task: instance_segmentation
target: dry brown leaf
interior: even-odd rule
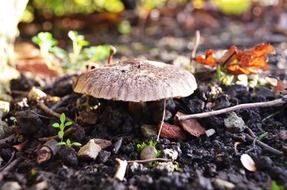
[[[163,123],[160,136],[165,138],[177,140],[182,140],[186,138],[185,132],[182,129],[182,128],[176,125],[172,125],[167,123]]]
[[[198,137],[205,134],[205,128],[203,128],[199,122],[195,119],[189,119],[187,120],[179,121],[179,125],[187,132],[192,135]],[[181,116],[185,114],[179,112],[178,111],[177,116]]]

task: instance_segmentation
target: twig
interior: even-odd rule
[[[198,30],[196,30],[195,37],[193,41],[193,47],[194,45],[190,59],[190,63],[192,63],[193,59],[195,58],[196,52],[198,48],[200,41],[200,31]]]
[[[69,94],[61,98],[61,100],[52,106],[51,109],[54,110],[58,108],[59,107],[68,100],[70,100],[68,99],[72,96]]]
[[[130,163],[137,162],[138,163],[142,163],[156,161],[166,161],[164,162],[172,161],[170,159],[162,158],[150,158],[152,159],[140,160],[130,160],[126,162]]]
[[[0,181],[2,181],[2,180],[7,173],[14,168],[17,164],[23,160],[23,158],[21,157],[19,157],[17,158],[4,168],[0,173]]]
[[[0,140],[0,146],[6,144],[8,142],[12,141],[16,141],[16,137],[15,134],[13,134],[5,138],[1,139]]]
[[[165,109],[166,105],[166,99],[164,99],[163,102],[163,110],[162,115],[163,113],[162,117],[159,129],[157,137],[157,141],[159,141],[160,136],[162,128],[164,122],[165,114],[166,110],[165,112],[166,108]]]
[[[202,118],[209,117],[226,113],[234,111],[241,109],[255,108],[258,107],[264,107],[279,106],[286,103],[287,101],[286,102],[287,95],[285,95],[285,96],[279,99],[275,99],[277,100],[263,102],[251,103],[240,104],[235,106],[222,109],[218,110],[201,113],[195,114],[184,115],[180,116],[177,113],[176,116],[179,121],[184,120],[195,118]]]
[[[113,62],[113,57],[116,53],[117,50],[116,49],[114,46],[111,46],[110,49],[110,53],[108,58],[108,62],[107,60],[108,64],[112,64]]]
[[[2,170],[4,169],[11,163],[14,158],[16,151],[14,150],[10,158],[6,164],[2,167],[1,166],[0,171],[4,171]]]
[[[283,152],[276,149],[264,143],[257,138],[255,138],[251,136],[248,134],[246,134],[247,141],[248,140],[254,142],[256,142],[258,145],[272,153],[278,155],[283,155]]]

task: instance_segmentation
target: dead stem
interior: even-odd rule
[[[278,155],[283,155],[283,152],[276,149],[266,144],[261,141],[256,137],[256,138],[253,137],[248,134],[246,134],[247,141],[248,140],[254,142],[255,142],[261,147],[265,149],[271,153]]]
[[[164,158],[151,158],[153,159],[139,160],[130,160],[126,162],[131,163],[135,162],[138,163],[142,163],[156,161],[165,161],[166,162],[171,161],[171,160]]]
[[[195,36],[193,42],[193,48],[192,53],[190,59],[190,65],[195,57],[196,53],[196,52],[198,48],[200,41],[200,31],[198,30],[196,30]]]
[[[163,104],[163,111],[162,115],[163,113],[162,118],[160,124],[160,125],[157,137],[157,141],[159,141],[160,136],[162,128],[164,122],[166,105],[166,99],[162,100],[164,101]]]
[[[2,139],[0,139],[0,146],[12,141],[16,141],[16,135],[14,134],[11,135]]]
[[[195,118],[202,118],[214,116],[230,112],[242,109],[255,108],[260,107],[264,107],[279,106],[286,103],[287,101],[286,102],[287,95],[285,95],[285,96],[279,99],[274,100],[270,101],[263,102],[251,103],[240,104],[235,106],[222,109],[218,110],[201,113],[186,115],[179,116],[177,113],[176,116],[179,121]]]
[[[17,158],[4,168],[0,173],[0,181],[2,181],[2,180],[7,173],[14,168],[17,164],[23,160],[23,158],[21,157],[19,157]]]

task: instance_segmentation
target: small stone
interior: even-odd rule
[[[279,132],[279,136],[281,140],[286,141],[287,139],[287,130],[283,129],[285,130],[280,130]]]
[[[141,151],[140,155],[140,159],[144,160],[156,158],[157,156],[157,151],[155,147],[151,146],[147,145],[149,146],[147,146]]]
[[[174,171],[176,167],[173,163],[174,162],[160,162],[156,167],[156,169],[161,170],[166,170],[168,173],[172,173]]]
[[[143,164],[135,162],[133,162],[130,164],[130,168],[132,172],[141,171],[146,171],[148,168],[143,165]]]
[[[0,118],[2,118],[5,114],[9,112],[10,108],[10,103],[9,102],[0,100]]]
[[[8,127],[7,123],[3,121],[0,119],[0,139],[4,138],[7,134],[7,132],[6,132],[8,128]]]
[[[215,182],[215,183],[219,188],[228,189],[234,189],[235,187],[236,186],[232,183],[225,180],[224,180],[217,178],[216,178],[214,182]]]
[[[206,136],[209,137],[215,134],[216,131],[213,129],[209,129],[205,131]]]
[[[47,96],[47,94],[41,90],[35,87],[34,87],[29,91],[28,95],[28,99],[34,101],[36,101]]]
[[[74,148],[65,146],[62,146],[58,153],[59,157],[63,162],[65,164],[71,166],[76,166],[78,164],[78,160],[77,153]]]
[[[95,160],[97,157],[99,153],[102,149],[99,145],[95,143],[94,139],[90,139],[88,143],[81,147],[79,151],[78,152],[78,156],[81,157],[90,158]]]
[[[152,125],[144,124],[141,126],[141,131],[143,135],[143,136],[147,137],[156,136],[157,134],[156,126]]]
[[[19,183],[15,181],[11,181],[4,183],[1,188],[1,190],[21,190],[21,187]]]
[[[113,153],[117,154],[122,145],[123,139],[121,136],[113,145]]]
[[[170,149],[166,148],[168,149],[164,149],[163,152],[163,156],[167,158],[174,160],[173,161],[177,159],[178,157],[178,152],[176,150]]]
[[[103,150],[101,151],[100,151],[97,158],[100,163],[104,163],[107,162],[111,154],[111,152]]]
[[[225,119],[224,120],[224,124],[226,128],[227,126],[227,128],[238,132],[242,132],[246,127],[244,120],[241,117],[237,116],[238,115],[234,112],[231,112],[227,118]]]

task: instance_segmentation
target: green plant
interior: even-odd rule
[[[64,139],[64,134],[65,128],[72,125],[72,122],[70,121],[66,121],[66,117],[64,113],[63,112],[60,116],[60,121],[59,123],[55,123],[52,125],[53,127],[58,129],[59,130],[57,134],[57,135],[60,140],[60,143],[59,141],[58,145],[62,145],[70,147],[73,146],[81,146],[81,144],[77,142],[73,142],[69,139],[68,138],[65,142]]]
[[[59,71],[59,67],[53,64],[53,63],[57,57],[60,60],[62,69],[65,73],[70,71],[73,72],[80,70],[89,62],[97,62],[106,59],[109,55],[110,49],[110,45],[102,45],[86,47],[90,44],[84,37],[84,36],[75,31],[69,31],[68,34],[69,39],[72,41],[72,50],[73,51],[69,52],[57,46],[59,42],[54,38],[52,34],[48,32],[41,32],[32,38],[32,41],[38,45],[39,45],[41,55],[45,59],[45,63],[46,63],[48,67],[54,70]]]
[[[272,181],[271,189],[274,190],[284,190],[285,189],[283,185],[276,184],[278,183],[276,181]]]
[[[63,145],[68,147],[77,146],[81,146],[81,143],[75,142],[73,142],[69,139],[67,139],[67,140],[63,142],[59,142],[58,145]]]
[[[157,142],[154,140],[149,140],[148,143],[142,142],[144,143],[138,144],[136,145],[138,153],[139,152],[141,152],[146,146],[150,146],[154,147],[157,151],[156,157],[159,157],[161,155],[161,151],[156,149]]]

